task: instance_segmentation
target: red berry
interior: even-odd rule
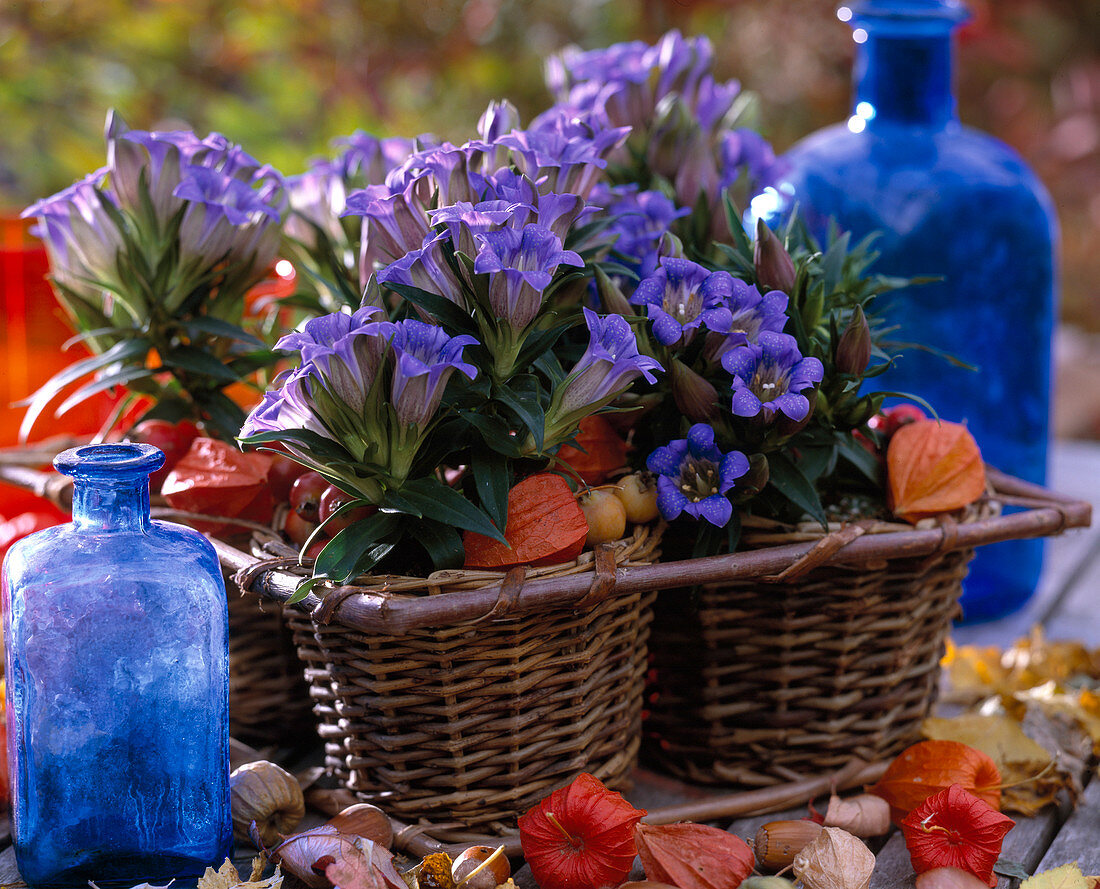
[[[326,488],[321,497],[318,516],[319,522],[325,522],[344,505],[357,499],[333,485]],[[350,510],[325,524],[326,533],[333,536],[357,521],[370,516],[377,511],[377,507],[372,505]]]
[[[202,434],[200,429],[194,422],[186,420],[175,423],[161,419],[148,419],[137,424],[129,433],[130,440],[155,446],[165,453],[165,465],[150,475],[150,489],[158,493],[164,480],[178,461],[187,453],[193,440]]]
[[[314,523],[319,521],[318,511],[322,494],[329,484],[317,471],[307,471],[298,477],[292,484],[289,494],[289,502],[291,507],[299,516],[307,521]]]
[[[300,516],[294,511],[290,509],[284,522],[283,531],[292,542],[298,546],[302,546],[317,527],[316,523],[308,521]]]
[[[268,472],[268,483],[275,502],[288,502],[291,488],[295,480],[308,471],[305,467],[286,456],[273,452],[271,467]]]

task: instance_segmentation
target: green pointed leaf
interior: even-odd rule
[[[882,467],[876,457],[848,435],[837,431],[835,436],[839,455],[872,482],[879,484],[881,480]]]
[[[452,527],[435,521],[424,520],[417,524],[415,535],[417,540],[427,552],[437,570],[462,567],[465,557],[464,548],[460,534]]]
[[[142,367],[130,367],[106,375],[81,387],[71,394],[55,411],[55,416],[60,417],[82,402],[95,395],[120,385],[124,386],[134,381],[152,376],[152,371]]]
[[[528,373],[511,378],[509,387],[502,385],[494,388],[492,396],[508,407],[533,437],[537,451],[541,452],[544,443],[545,423],[545,412],[537,397],[540,387],[537,379]]]
[[[204,351],[190,346],[177,346],[161,355],[163,367],[167,369],[178,369],[186,372],[210,377],[216,380],[228,383],[235,382],[240,378],[219,359]]]
[[[314,567],[314,574],[343,583],[360,573],[368,571],[392,548],[392,543],[386,540],[399,530],[402,520],[398,514],[380,511],[347,527],[334,536],[318,555]]]
[[[769,486],[826,528],[828,521],[816,490],[799,468],[782,451],[767,455],[769,467]]]
[[[188,320],[182,326],[193,339],[196,334],[205,333],[216,337],[243,342],[262,348],[267,348],[266,344],[254,335],[231,323],[214,317],[206,316]]]
[[[510,463],[508,459],[497,453],[477,448],[472,451],[470,465],[481,504],[496,526],[501,529],[506,528],[508,496],[511,479]]]
[[[459,306],[442,296],[412,286],[385,281],[381,286],[388,288],[421,308],[441,322],[442,326],[449,331],[478,336],[477,326],[469,314]]]
[[[406,482],[396,496],[389,491],[383,501],[383,507],[389,507],[398,501],[418,511],[420,516],[459,528],[479,533],[503,543],[507,543],[502,533],[492,523],[486,514],[471,503],[461,493],[431,477],[425,477]]]
[[[55,397],[68,385],[86,375],[107,367],[113,364],[130,362],[143,364],[151,346],[148,340],[138,338],[121,341],[99,355],[91,356],[70,365],[52,377],[38,389],[27,401],[19,402],[20,405],[27,404],[27,410],[20,428],[20,437],[23,441],[29,435],[34,423],[51,400]]]

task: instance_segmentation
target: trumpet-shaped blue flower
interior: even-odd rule
[[[738,279],[733,279],[733,290],[726,300],[732,316],[732,322],[728,333],[723,336],[709,334],[704,353],[706,361],[717,362],[732,348],[749,343],[756,343],[762,331],[781,333],[786,325],[788,298],[787,294],[774,290],[761,295],[757,287]]]
[[[817,358],[801,356],[794,337],[781,333],[761,331],[756,342],[734,347],[722,356],[722,367],[733,376],[731,387],[733,391],[731,409],[735,415],[748,418],[761,417],[765,422],[772,423],[777,412],[796,422],[802,422],[809,414],[810,404],[803,392],[823,379],[823,365]]]
[[[689,342],[698,327],[721,333],[728,333],[733,319],[727,302],[734,289],[734,280],[728,272],[722,271],[711,272],[696,263],[683,259],[670,257],[662,260],[656,271],[650,276],[641,281],[630,299],[632,303],[646,307],[654,335],[658,341],[667,346]]]
[[[515,330],[523,330],[535,319],[542,305],[544,292],[561,265],[583,267],[584,262],[576,252],[563,249],[561,241],[552,231],[539,225],[529,224],[520,229],[506,228],[475,235],[479,247],[474,266],[474,272],[490,274],[489,301],[493,310]]]
[[[657,381],[652,372],[664,369],[657,360],[639,353],[636,338],[630,324],[620,315],[601,316],[585,307],[583,311],[590,338],[587,349],[565,380],[556,398],[559,404],[558,415],[564,417],[578,411],[590,412],[593,405],[605,403],[628,388],[635,379],[643,377],[651,384]]]
[[[393,352],[394,358],[391,398],[399,424],[406,426],[424,426],[432,419],[438,408],[447,382],[456,369],[472,380],[477,376],[477,368],[463,359],[463,348],[478,342],[474,337],[466,335],[450,336],[438,326],[413,319],[406,319],[400,322],[379,322],[371,327],[371,332],[384,338]]]
[[[653,451],[647,459],[647,468],[657,475],[657,505],[662,517],[670,522],[685,513],[697,519],[704,519],[719,528],[728,525],[734,510],[727,494],[750,469],[749,459],[738,450],[723,454],[716,444],[714,430],[704,422],[691,426],[686,439],[673,441]]]

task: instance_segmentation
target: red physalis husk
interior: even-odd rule
[[[567,464],[571,470],[589,485],[598,485],[603,483],[611,472],[626,465],[627,444],[602,414],[592,414],[580,421],[577,434],[572,444],[565,444],[558,450],[558,459]]]
[[[199,437],[193,440],[187,453],[179,459],[162,484],[161,493],[172,508],[191,513],[243,519],[264,524],[271,523],[273,503],[267,477],[273,458],[263,453],[243,453],[235,446],[211,438]],[[215,535],[240,532],[243,527],[230,523],[191,520],[191,524],[198,530]]]
[[[630,872],[636,852],[633,828],[647,812],[634,807],[618,793],[608,789],[594,776],[583,772],[570,785],[553,793],[518,819],[518,823],[523,853],[535,879],[542,889],[597,889],[621,884]]]
[[[1003,839],[1015,822],[958,784],[953,784],[946,789],[930,797],[906,816],[900,824],[915,872],[919,874],[937,868],[954,867],[972,874],[993,887],[998,883],[993,868],[1000,855]]]
[[[636,846],[648,880],[672,884],[681,889],[735,889],[752,872],[754,865],[754,854],[748,845],[740,838],[720,829],[690,822],[684,822],[666,825],[638,824],[635,828]]]
[[[995,763],[987,754],[959,742],[944,740],[928,740],[912,745],[896,757],[877,784],[869,788],[870,792],[885,799],[890,804],[892,820],[897,824],[911,811],[929,797],[954,784],[959,784],[994,808],[999,809],[1001,792],[1001,775]]]

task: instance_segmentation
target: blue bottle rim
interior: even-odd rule
[[[851,0],[839,6],[838,15],[842,20],[858,21],[880,27],[895,26],[902,29],[935,30],[950,29],[970,19],[970,13],[963,0]]]
[[[82,446],[66,450],[55,457],[53,465],[60,473],[74,477],[128,477],[147,476],[165,464],[165,453],[151,444],[123,442]]]

